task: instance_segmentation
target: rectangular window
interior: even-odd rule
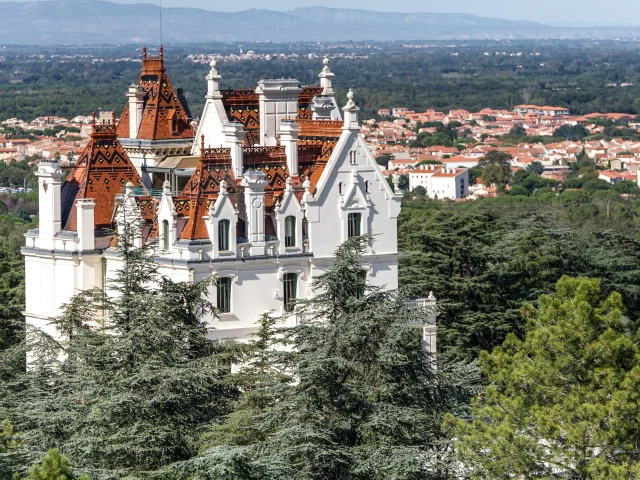
[[[168,251],[169,249],[169,223],[167,220],[163,220],[162,224],[163,226],[163,230],[162,234],[163,240],[163,250]]]
[[[296,218],[293,216],[288,216],[285,220],[285,247],[296,247]]]
[[[297,294],[297,274],[293,273],[288,273],[283,276],[284,298],[284,308],[286,312],[292,312],[294,308],[295,301]]]
[[[218,222],[218,247],[219,251],[227,251],[230,249],[229,246],[230,220],[222,220]]]
[[[221,277],[216,280],[217,294],[217,306],[220,312],[225,313],[231,312],[231,291],[232,279],[228,277]]]
[[[460,186],[460,196],[463,197],[464,197],[465,193],[465,184],[464,179],[461,179]]]
[[[362,213],[348,213],[348,237],[361,236],[361,225]]]

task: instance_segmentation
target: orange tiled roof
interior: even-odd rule
[[[165,72],[163,53],[164,48],[160,47],[160,57],[147,57],[146,46],[143,50],[143,58],[142,71],[138,83],[145,91],[145,101],[143,116],[138,134],[138,139],[153,140],[189,139],[194,137],[194,132],[189,120],[188,109],[172,85]],[[118,124],[117,132],[119,138],[129,138],[129,107],[127,103]]]
[[[123,191],[124,186],[129,182],[137,186],[143,184],[135,168],[117,138],[115,125],[95,125],[95,118],[90,140],[76,164],[72,167],[62,188],[62,223],[65,230],[76,231],[77,223],[75,203],[77,199],[92,198],[96,200],[96,204],[94,212],[96,229],[108,229],[112,227],[112,220],[115,204],[115,196]]]

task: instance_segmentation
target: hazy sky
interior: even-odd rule
[[[194,7],[220,11],[233,11],[251,8],[265,8],[284,11],[301,6],[321,6],[344,8],[361,8],[380,11],[469,13],[477,15],[513,19],[530,20],[557,25],[561,24],[574,25],[580,23],[599,25],[640,25],[640,0],[536,0],[532,1],[512,0],[459,0],[455,2],[445,2],[441,0],[405,0],[401,2],[394,2],[387,0],[299,0],[295,2],[284,0],[272,0],[268,2],[261,0],[245,0],[241,2],[201,0],[162,0],[164,7]],[[123,3],[157,3],[161,0],[114,0]]]

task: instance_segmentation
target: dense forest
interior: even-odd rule
[[[378,109],[402,106],[420,111],[430,108],[445,110],[460,108],[476,111],[486,108],[510,109],[520,103],[550,104],[569,107],[573,113],[582,114],[598,111],[640,113],[640,53],[633,42],[547,41],[482,42],[471,41],[462,43],[431,43],[415,48],[407,48],[398,43],[290,44],[265,43],[257,44],[222,44],[165,46],[165,55],[168,72],[175,86],[183,89],[194,116],[200,115],[204,102],[208,65],[187,60],[189,54],[237,54],[242,46],[245,52],[297,54],[296,58],[278,58],[220,62],[218,67],[224,88],[254,87],[264,75],[296,77],[303,84],[316,84],[321,65],[318,58],[307,58],[308,54],[338,56],[332,63],[338,93],[342,97],[351,86],[355,89],[359,105],[367,116],[373,116]],[[119,113],[124,107],[126,88],[140,76],[140,47],[95,47],[6,47],[0,57],[0,118],[18,117],[28,121],[40,115],[58,115],[70,117],[101,109],[115,109]]]

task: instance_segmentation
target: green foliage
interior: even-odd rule
[[[482,362],[490,385],[474,406],[471,422],[456,421],[450,415],[447,422],[454,427],[458,451],[465,466],[471,470],[472,477],[492,479],[525,478],[628,479],[640,476],[640,455],[635,442],[640,434],[640,349],[637,342],[637,326],[623,316],[624,308],[621,294],[613,292],[603,301],[599,282],[594,279],[563,277],[558,281],[554,295],[541,295],[538,308],[529,305],[522,310],[527,321],[524,340],[510,334],[502,346],[482,355]]]
[[[509,194],[510,195],[514,196],[521,195],[527,196],[530,192],[524,187],[520,185],[515,185],[510,189]]]
[[[22,187],[26,184],[27,187],[34,187],[37,182],[32,168],[29,164],[28,160],[19,161],[12,160],[8,165],[4,162],[0,162],[0,186],[7,186]]]
[[[419,285],[421,295],[426,295],[433,289],[441,309],[438,318],[438,343],[442,350],[462,357],[475,356],[482,350],[490,351],[511,332],[522,333],[524,325],[518,312],[523,302],[535,302],[540,295],[551,292],[556,281],[563,275],[597,277],[601,282],[604,292],[620,291],[628,311],[640,311],[640,243],[637,231],[640,220],[640,203],[634,199],[626,200],[611,191],[604,191],[605,198],[585,190],[569,190],[559,194],[526,197],[511,195],[469,203],[446,203],[422,199],[413,201],[406,197],[399,223],[400,269],[400,285]]]
[[[5,419],[0,424],[0,454],[4,454],[13,450],[14,450],[20,446],[22,442],[20,436],[14,432],[14,427],[9,421]]]
[[[619,193],[624,194],[631,194],[636,195],[640,193],[640,189],[636,182],[626,180],[618,182],[614,186],[614,190]]]
[[[415,195],[424,196],[426,195],[426,191],[424,187],[420,185],[416,187],[415,187],[413,191],[413,192]]]
[[[588,134],[585,128],[579,125],[571,126],[567,125],[563,125],[557,129],[553,133],[553,137],[557,138],[561,138],[573,141],[579,141],[584,139]]]
[[[537,161],[535,161],[528,165],[526,170],[530,173],[538,175],[542,175],[544,171],[544,167],[541,162]]]
[[[526,130],[522,124],[518,124],[516,125],[510,129],[509,133],[512,135],[521,136],[526,136]]]
[[[482,177],[484,185],[489,185],[493,184],[502,185],[507,184],[511,177],[511,162],[513,157],[507,153],[495,150],[491,150],[484,155],[480,160],[479,165],[483,168],[482,173]]]
[[[22,337],[24,318],[22,314],[24,307],[24,261],[19,250],[24,241],[24,233],[29,226],[27,222],[13,215],[10,210],[7,214],[0,214],[0,352],[19,342]]]
[[[35,465],[30,471],[27,480],[73,480],[77,478],[73,473],[73,469],[68,458],[64,456],[56,449],[52,449],[47,452],[44,458],[41,465]],[[83,475],[78,480],[89,480],[89,476]]]
[[[581,178],[577,177],[570,177],[564,182],[564,186],[565,188],[574,189],[578,189],[582,187],[583,185],[583,181]]]

